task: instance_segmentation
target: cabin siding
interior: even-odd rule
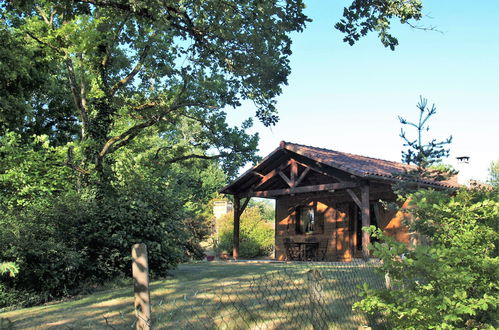
[[[284,241],[287,237],[296,242],[301,242],[311,238],[319,242],[319,248],[322,249],[327,243],[327,250],[324,261],[349,261],[356,257],[361,257],[361,250],[357,249],[357,239],[356,230],[357,226],[355,206],[347,197],[340,194],[332,194],[328,196],[318,197],[311,195],[284,196],[276,199],[276,206],[275,213],[276,217],[275,236],[275,256],[277,260],[286,260],[286,251]],[[312,205],[316,203],[317,215],[323,219],[323,232],[311,234],[296,234],[296,209],[300,206]],[[407,229],[402,222],[404,215],[401,211],[389,211],[381,208],[379,212],[380,227],[388,235],[394,237],[397,241],[408,243],[409,239]]]

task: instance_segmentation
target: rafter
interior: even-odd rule
[[[273,170],[264,176],[261,180],[253,189],[256,189],[260,187],[271,179],[277,175],[279,175],[279,173],[289,165],[290,165],[290,161],[284,163],[277,168]]]
[[[351,189],[348,189],[346,190],[358,207],[361,208],[362,206],[362,204],[360,200],[357,196]]]
[[[295,182],[295,187],[299,185],[304,179],[310,170],[311,170],[310,167],[306,167],[305,169],[300,176]]]
[[[340,183],[324,184],[307,186],[282,189],[262,191],[254,191],[247,194],[241,194],[241,196],[264,197],[273,197],[283,195],[303,193],[324,191],[346,189],[359,187],[359,184],[351,182],[346,183]]]
[[[298,165],[296,161],[297,160],[291,159],[291,165],[290,163],[291,168],[290,171],[291,179],[290,177],[292,184],[293,182],[293,188],[296,184],[295,183],[297,178],[298,170]]]
[[[281,171],[278,172],[278,173],[281,178],[287,183],[289,187],[293,187],[294,185],[294,184],[293,180],[289,178]]]

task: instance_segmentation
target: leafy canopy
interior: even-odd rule
[[[289,59],[291,42],[288,33],[302,30],[307,19],[302,12],[304,4],[299,0],[289,0],[278,5],[272,2],[239,1],[235,3],[214,1],[179,2],[175,1],[81,1],[61,2],[54,1],[27,1],[10,3],[2,7],[3,27],[17,35],[22,35],[31,48],[46,54],[56,67],[53,71],[65,74],[64,89],[72,101],[73,116],[79,119],[81,140],[87,141],[82,150],[84,161],[81,166],[85,172],[105,172],[106,156],[127,145],[135,138],[152,126],[158,127],[161,133],[168,133],[171,126],[176,127],[182,120],[198,126],[208,143],[199,143],[195,138],[192,142],[203,154],[187,154],[191,157],[207,156],[226,157],[238,152],[251,160],[256,142],[242,131],[227,126],[222,108],[238,106],[243,99],[250,99],[258,106],[256,116],[267,126],[276,123],[275,99],[290,72]],[[243,130],[249,126],[249,122],[243,125]]]
[[[25,0],[0,4],[2,38],[5,42],[1,54],[2,85],[10,94],[0,97],[0,135],[8,129],[26,133],[50,136],[52,142],[62,143],[77,139],[87,141],[81,151],[83,155],[81,164],[71,164],[82,169],[81,173],[104,172],[108,163],[105,158],[154,126],[167,135],[170,128],[185,118],[198,124],[209,140],[201,145],[193,141],[197,148],[196,153],[185,152],[174,157],[213,157],[241,164],[241,159],[230,158],[236,153],[246,160],[254,160],[255,138],[243,133],[250,124],[243,125],[242,130],[232,129],[225,124],[224,108],[238,106],[242,100],[252,100],[257,108],[256,116],[266,125],[274,125],[278,119],[274,98],[280,94],[290,72],[289,61],[291,46],[290,33],[303,30],[308,19],[303,13],[304,3],[300,0],[266,1],[176,1],[76,0],[63,2],[46,0]],[[354,1],[337,27],[348,35],[345,39],[351,43],[371,31],[378,31],[383,44],[395,47],[394,38],[388,33],[391,19],[398,17],[403,24],[420,19],[422,7],[419,1],[384,0],[380,1]]]
[[[355,0],[349,7],[344,9],[343,18],[335,26],[336,29],[346,34],[343,40],[351,45],[370,32],[376,31],[380,40],[384,46],[394,50],[398,44],[398,40],[390,32],[391,20],[398,18],[402,24],[409,24],[412,28],[431,29],[415,25],[410,21],[417,21],[421,19],[422,15],[422,2],[419,0],[387,0],[383,1],[373,0]]]

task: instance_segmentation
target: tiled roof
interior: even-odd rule
[[[342,152],[282,141],[281,140],[280,146],[262,160],[262,162],[256,165],[237,178],[237,179],[223,188],[220,192],[232,194],[248,190],[261,179],[261,176],[269,173],[289,158],[294,153],[318,163],[340,170],[360,178],[371,180],[400,181],[400,174],[415,169],[415,166],[374,158]],[[429,186],[451,188],[458,188],[457,176],[445,181],[417,180],[417,182],[422,183]]]
[[[374,158],[315,147],[303,145],[282,141],[281,148],[291,151],[316,161],[345,171],[361,177],[397,178],[395,177],[402,172],[416,169],[415,166]],[[425,183],[435,184],[440,186],[451,187],[458,187],[455,177],[445,181],[436,182],[434,181],[425,181]]]

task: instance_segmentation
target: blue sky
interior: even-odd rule
[[[402,141],[398,136],[401,126],[398,121],[398,115],[414,121],[418,114],[416,105],[421,95],[437,106],[437,113],[430,121],[430,137],[442,139],[452,135],[451,155],[445,162],[456,166],[455,156],[471,156],[470,165],[459,165],[463,178],[485,180],[490,162],[499,158],[499,0],[439,0],[423,1],[425,17],[421,24],[435,26],[440,32],[415,30],[395,22],[391,31],[400,40],[395,52],[383,47],[373,33],[352,46],[342,42],[343,35],[332,27],[341,17],[342,10],[350,1],[307,1],[306,14],[313,19],[303,33],[293,35],[292,73],[282,95],[278,99],[280,121],[275,127],[267,128],[256,122],[253,132],[260,133],[260,155],[264,156],[276,148],[281,140],[396,161],[401,160]],[[237,109],[228,111],[230,123],[236,124],[254,114],[255,108],[248,103]]]

